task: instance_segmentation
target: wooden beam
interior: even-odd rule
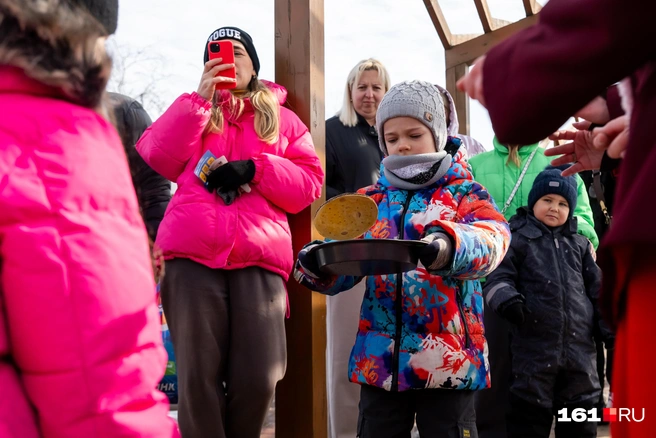
[[[450,49],[454,45],[452,36],[447,22],[444,16],[441,8],[437,0],[423,0],[435,28],[437,32],[445,50]]]
[[[542,7],[536,0],[523,0],[524,7],[525,11],[527,17],[532,16],[538,14]]]
[[[512,24],[512,22],[510,21],[500,19],[496,18],[492,18],[491,24],[492,26],[493,31],[505,26]]]
[[[479,34],[453,34],[451,38],[452,43],[454,47],[478,37],[482,35],[483,34],[477,33]]]
[[[466,75],[468,69],[468,65],[464,63],[450,68],[446,70],[446,85],[447,89],[453,98],[455,105],[459,123],[459,134],[469,135],[470,130],[469,125],[470,116],[469,105],[469,100],[466,94],[457,89],[456,85],[458,80]]]
[[[519,31],[531,26],[538,22],[539,15],[534,15],[500,28],[488,34],[485,34],[453,47],[445,52],[446,58],[446,70],[461,64],[471,65],[477,58],[485,54],[495,45]]]
[[[287,284],[291,316],[286,321],[287,349],[288,355],[286,375],[276,388],[276,437],[327,438],[326,372],[325,363],[326,337],[326,317],[325,296],[308,291],[291,278]],[[300,118],[310,130],[317,152],[325,169],[324,60],[324,0],[275,0],[275,40],[276,82],[286,87],[289,93],[287,104]],[[316,210],[323,201],[323,197],[298,215],[289,215],[294,254],[298,253],[302,246],[318,236],[310,223]]]
[[[492,23],[492,19],[487,2],[487,0],[474,0],[475,6],[484,31],[484,33],[489,33],[493,31]]]

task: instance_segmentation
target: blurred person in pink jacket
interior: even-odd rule
[[[283,106],[287,93],[281,86],[258,79],[259,61],[251,35],[236,27],[223,27],[213,32],[207,41],[231,40],[234,46],[235,63],[223,64],[221,58],[210,60],[205,48],[205,66],[197,92],[181,95],[144,134],[137,145],[137,150],[153,169],[179,185],[161,222],[156,241],[166,260],[166,272],[161,287],[162,302],[174,345],[178,371],[180,428],[184,438],[227,437],[259,437],[277,382],[283,377],[286,367],[286,343],[284,321],[286,306],[286,281],[292,268],[293,252],[287,213],[298,213],[320,196],[324,173],[307,128],[293,112]],[[224,157],[228,162],[199,178],[208,152],[218,159]],[[237,82],[233,91],[215,89],[217,84]],[[237,80],[224,76],[224,71],[235,66]]]
[[[141,219],[123,147],[117,133],[105,117],[101,103],[111,64],[104,49],[104,39],[117,28],[118,0],[0,0],[0,389],[0,436],[4,438],[179,437],[175,423],[168,416],[168,402],[155,388],[164,372],[166,354],[161,341],[146,229]]]

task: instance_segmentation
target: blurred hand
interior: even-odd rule
[[[629,139],[629,117],[625,115],[612,120],[602,127],[593,129],[594,142],[594,146],[601,150],[607,150],[608,157],[615,158],[623,158]]]
[[[610,121],[610,117],[607,105],[607,101],[602,97],[598,96],[575,114],[575,117],[578,117],[596,124],[603,125]]]
[[[471,69],[468,74],[467,74],[457,82],[457,88],[468,95],[472,99],[477,100],[485,107],[486,107],[483,86],[483,68],[485,59],[485,55],[478,58]]]
[[[217,76],[220,72],[234,67],[234,64],[221,64],[222,58],[216,58],[208,61],[205,65],[198,89],[197,93],[208,101],[212,100],[215,90],[216,84],[228,82],[236,82],[236,79],[221,76]]]
[[[594,145],[594,133],[588,130],[591,124],[590,122],[585,121],[572,124],[576,131],[559,131],[551,135],[549,139],[556,141],[561,140],[570,140],[570,142],[562,145],[551,148],[545,150],[545,155],[550,157],[561,156],[551,161],[552,165],[557,166],[565,164],[572,163],[572,166],[562,172],[562,176],[569,176],[587,170],[592,170],[600,168],[604,152]]]
[[[155,278],[155,282],[159,283],[163,277],[165,273],[165,262],[163,252],[159,246],[149,239],[150,248],[151,252],[151,261]]]

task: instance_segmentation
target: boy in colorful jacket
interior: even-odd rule
[[[373,437],[380,438],[409,435],[416,419],[421,436],[460,437],[467,432],[475,437],[474,391],[489,386],[487,350],[482,321],[483,301],[479,279],[491,273],[502,260],[510,241],[508,225],[485,189],[473,179],[458,139],[447,137],[443,105],[438,89],[426,81],[403,82],[391,88],[379,106],[377,117],[380,146],[385,156],[378,184],[358,191],[376,200],[379,212],[376,224],[364,235],[364,239],[425,239],[429,244],[418,253],[422,266],[401,275],[366,276],[366,291],[361,310],[360,324],[348,369],[350,381],[362,384],[358,433],[361,438]],[[322,242],[314,241],[300,251],[294,277],[308,288],[331,296],[352,288],[363,277],[333,276],[323,273],[318,269],[316,257],[309,256],[309,249]]]

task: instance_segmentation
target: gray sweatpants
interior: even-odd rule
[[[282,277],[259,267],[230,270],[213,269],[186,259],[173,259],[166,263],[166,273],[161,286],[162,303],[174,346],[177,364],[179,399],[178,421],[183,438],[259,438],[262,426],[277,383],[284,375],[286,367],[286,343],[284,321],[286,306],[286,290]]]

